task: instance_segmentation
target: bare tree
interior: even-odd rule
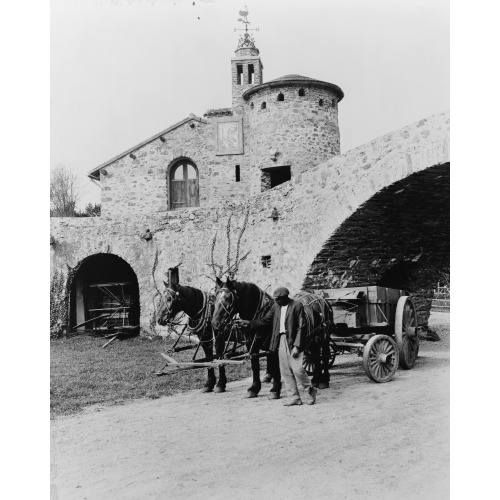
[[[223,265],[216,263],[214,255],[217,241],[217,231],[212,241],[210,256],[212,258],[208,264],[212,270],[215,278],[221,278],[225,274],[233,280],[239,269],[239,265],[247,258],[250,253],[250,250],[241,257],[240,256],[241,242],[244,231],[245,232],[248,222],[250,209],[247,207],[243,223],[240,229],[236,245],[236,249],[234,259],[232,263],[231,230],[233,216],[232,212],[228,218],[226,229],[227,248],[226,261],[227,267],[225,270]]]
[[[77,178],[75,174],[69,170],[66,166],[59,164],[51,170],[50,189],[51,211],[51,216],[66,217],[70,217],[75,216],[75,210],[79,195],[77,184]]]

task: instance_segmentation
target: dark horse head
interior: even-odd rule
[[[158,307],[157,316],[157,323],[163,326],[172,321],[179,312],[184,311],[184,307],[185,305],[180,294],[180,285],[176,284],[168,285],[165,281],[165,292],[161,296]]]
[[[227,280],[225,285],[218,277],[216,280],[217,287],[216,292],[216,297],[214,307],[214,312],[212,318],[212,327],[217,331],[224,328],[232,317],[236,314],[238,298],[237,293],[231,281]]]
[[[212,325],[215,330],[223,329],[236,314],[239,314],[240,318],[249,320],[254,319],[262,307],[265,301],[272,302],[271,298],[255,284],[251,283],[234,281],[227,277],[225,284],[218,277],[216,281],[217,285],[216,296],[214,311],[212,318]]]

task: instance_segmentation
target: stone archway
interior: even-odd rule
[[[449,201],[450,163],[444,163],[413,174],[381,190],[362,205],[347,219],[339,227],[323,246],[310,267],[303,284],[304,289],[323,289],[356,286],[377,285],[408,290],[415,295],[421,325],[427,324],[434,289],[442,273],[449,269],[449,255],[450,251],[449,230],[450,218]]]
[[[130,265],[123,259],[113,254],[101,253],[86,257],[74,270],[70,286],[69,331],[74,330],[77,325],[85,324],[79,327],[78,331],[98,327],[105,321],[105,327],[122,326],[134,326],[139,325],[140,314],[139,293],[139,288],[136,274]],[[89,322],[92,318],[106,314],[112,315],[100,321]]]

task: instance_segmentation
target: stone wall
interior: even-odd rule
[[[242,252],[250,251],[249,257],[242,264],[237,278],[254,282],[263,288],[285,285],[294,293],[300,290],[311,267],[329,239],[364,204],[380,191],[418,172],[433,172],[431,167],[449,162],[449,116],[443,113],[388,134],[341,156],[337,156],[294,177],[292,181],[248,199],[247,205],[235,199],[217,207],[204,207],[159,213],[126,212],[98,218],[51,219],[51,233],[56,242],[51,246],[51,270],[66,275],[86,257],[99,253],[113,253],[128,262],[138,277],[142,328],[148,331],[155,311],[155,299],[168,268],[181,262],[181,282],[209,290],[213,285],[209,263],[210,249],[213,238],[217,232],[216,261],[226,263],[225,229],[229,215],[233,214],[232,243],[237,238],[246,210],[250,211],[248,226],[242,238]],[[222,162],[213,168],[211,183],[221,182],[221,175],[213,177],[213,172],[225,168]],[[271,255],[271,268],[264,268],[261,263],[262,255]],[[154,233],[150,242],[141,238],[147,228]],[[274,206],[279,211],[279,221],[273,221],[270,217]],[[434,175],[435,189],[438,193],[445,188]],[[412,252],[419,252],[409,240],[407,245]]]
[[[235,50],[236,57],[231,59],[232,93],[232,106],[235,107],[243,104],[242,93],[248,89],[263,82],[263,67],[259,55],[259,50],[255,48],[242,48]],[[250,63],[254,68],[254,84],[248,84],[249,76],[249,67]],[[241,83],[238,82],[238,77],[237,66],[241,65],[243,70]]]
[[[178,159],[187,158],[195,163],[199,172],[199,192],[200,206],[208,207],[218,205],[227,199],[244,200],[249,190],[248,162],[243,155],[216,156],[215,151],[215,135],[214,128],[217,118],[207,120],[193,119],[186,122],[161,136],[164,140],[159,137],[118,159],[105,167],[107,175],[101,175],[101,192],[102,216],[116,219],[131,216],[169,212],[169,188],[168,179],[169,169]],[[240,183],[235,183],[235,167],[239,163],[242,174]]]
[[[275,88],[263,88],[250,96],[245,105],[245,112],[248,122],[247,141],[250,161],[254,169],[253,176],[260,176],[260,169],[284,165],[291,165],[292,176],[297,175],[327,160],[340,153],[340,139],[338,119],[337,99],[334,92],[304,84],[305,95],[301,97],[298,93],[300,87],[284,84]],[[283,94],[283,101],[278,101],[278,94]],[[266,108],[262,109],[262,103],[266,103]]]
[[[117,218],[142,214],[161,214],[170,211],[169,170],[178,159],[187,158],[197,166],[199,174],[199,205],[206,208],[219,206],[226,201],[243,202],[249,197],[261,192],[262,168],[290,165],[292,174],[296,176],[340,153],[338,118],[336,96],[332,91],[305,85],[305,96],[299,97],[297,87],[284,85],[279,88],[261,89],[247,103],[219,111],[213,110],[206,114],[207,120],[192,116],[119,156],[105,166],[100,176],[101,190],[101,210],[103,216]],[[215,128],[217,122],[228,119],[228,114],[232,118],[241,117],[243,121],[243,154],[216,155]],[[240,183],[235,180],[235,165],[240,167]],[[277,101],[277,95],[281,92],[284,96],[284,102]],[[264,111],[259,106],[264,99],[268,104]]]
[[[426,325],[434,288],[442,271],[449,267],[450,249],[450,214],[449,210],[450,196],[450,166],[448,162],[413,174],[383,189],[373,196],[342,224],[326,242],[310,267],[303,285],[305,289],[325,289],[373,284],[410,291],[414,295],[421,322]]]

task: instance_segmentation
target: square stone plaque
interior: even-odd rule
[[[234,118],[226,118],[216,121],[215,126],[216,155],[243,154],[243,134],[242,117],[236,117]]]

